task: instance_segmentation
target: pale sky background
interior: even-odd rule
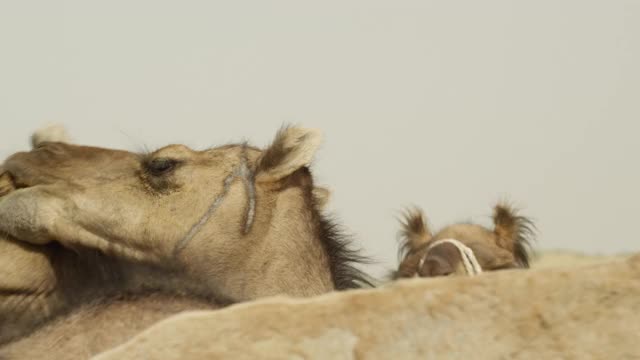
[[[640,1],[474,1],[292,1],[8,1],[0,1],[0,114],[2,141],[0,158],[27,147],[27,138],[34,129],[47,122],[64,122],[76,142],[134,150],[179,142],[198,148],[245,138],[257,145],[266,145],[283,122],[323,129],[326,139],[313,167],[320,183],[333,188],[331,207],[365,250],[380,262],[368,269],[375,275],[396,264],[396,214],[408,204],[423,206],[436,228],[463,219],[488,224],[493,203],[502,198],[511,199],[536,221],[540,231],[537,246],[542,249],[573,249],[593,253],[613,253],[640,249],[637,232],[640,210],[639,126],[640,114]]]

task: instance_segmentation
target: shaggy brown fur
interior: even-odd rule
[[[430,244],[442,239],[453,238],[461,242],[472,249],[482,268],[487,271],[511,268],[529,268],[530,249],[535,233],[535,226],[531,220],[518,214],[511,206],[502,203],[495,206],[493,215],[494,229],[490,230],[478,225],[461,223],[446,227],[434,235],[426,224],[426,220],[422,212],[418,208],[407,211],[402,222],[401,238],[399,250],[400,264],[398,270],[392,274],[392,278],[397,278],[419,276],[437,276],[464,273],[462,266],[462,259],[458,250],[451,244],[445,243],[428,250]],[[420,260],[424,260],[422,268],[420,268]]]

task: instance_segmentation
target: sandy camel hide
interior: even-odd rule
[[[218,312],[196,312],[179,315],[159,323],[124,345],[94,358],[101,360],[158,359],[401,359],[640,359],[640,254],[625,260],[616,260],[590,265],[496,272],[473,278],[409,279],[378,289],[336,293],[303,300],[274,298],[236,306]]]

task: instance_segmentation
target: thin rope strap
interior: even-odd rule
[[[245,219],[245,225],[243,229],[245,235],[250,231],[255,219],[256,205],[256,192],[253,172],[247,165],[248,160],[246,154],[246,147],[244,147],[241,162],[223,181],[223,189],[216,197],[208,209],[201,217],[198,222],[194,224],[186,235],[175,246],[173,252],[174,257],[180,253],[200,231],[220,206],[228,193],[233,183],[237,178],[241,178],[244,183],[248,198],[248,202]]]
[[[459,252],[461,256],[466,273],[470,276],[474,276],[482,273],[482,269],[472,249],[467,246],[461,242],[455,239],[444,239],[436,241],[427,248],[427,253],[431,249],[437,246],[445,243],[449,243],[455,246]],[[420,259],[419,268],[423,268],[422,267],[426,258],[426,254],[424,257]]]
[[[174,257],[178,255],[189,243],[207,222],[222,203],[228,192],[233,182],[238,176],[240,172],[240,168],[237,168],[229,175],[224,179],[222,192],[218,194],[208,209],[200,218],[198,222],[194,224],[184,238],[183,238],[175,245],[173,253]]]

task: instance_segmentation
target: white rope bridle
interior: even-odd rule
[[[461,242],[455,239],[442,239],[430,244],[424,257],[421,258],[419,264],[419,268],[422,268],[423,265],[429,250],[437,246],[447,243],[454,245],[460,253],[466,273],[470,276],[474,276],[482,273],[482,269],[475,256],[473,250]]]

